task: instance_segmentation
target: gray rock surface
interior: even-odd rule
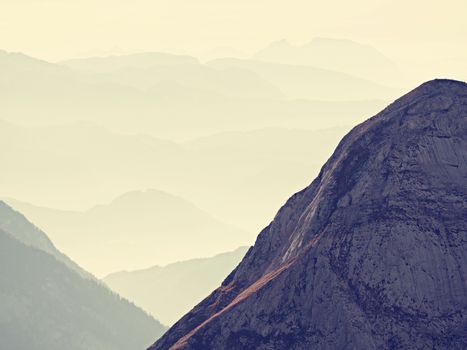
[[[467,84],[448,80],[435,80],[426,83],[399,99],[377,115],[354,128],[340,143],[332,156],[310,186],[291,197],[278,213],[270,225],[262,231],[242,262],[227,278],[222,285],[171,328],[151,349],[217,349],[275,349],[467,349]]]

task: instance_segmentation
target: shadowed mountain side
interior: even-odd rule
[[[155,266],[144,270],[116,272],[106,276],[103,280],[111,289],[132,301],[160,319],[165,324],[172,324],[191,309],[211,291],[219,286],[226,275],[236,267],[249,248],[241,247],[234,251],[207,258],[202,258],[179,262],[165,266]]]
[[[147,346],[155,335],[159,337],[165,330],[164,326],[135,306],[112,292],[94,279],[81,276],[91,276],[54,248],[47,236],[17,213],[2,203],[2,212],[0,216],[0,321],[0,349],[35,349],[39,350],[70,349],[128,350]]]
[[[145,313],[98,283],[81,277],[51,256],[44,252],[22,244],[0,230],[0,273],[2,277],[0,284],[0,348],[7,349],[59,350],[63,349],[78,350],[88,349],[111,350],[129,350],[149,345],[155,336],[159,336],[166,330],[163,326]]]
[[[467,207],[467,83],[447,80],[435,80],[424,84],[396,101],[376,116],[359,125],[344,137],[315,180],[308,187],[292,196],[279,211],[270,225],[263,230],[240,264],[213,293],[175,324],[151,349],[207,349],[303,350],[312,348],[340,350],[347,349],[463,349],[467,347],[466,329],[467,293],[465,282],[467,278]]]
[[[187,259],[196,257],[213,255],[220,251],[226,251],[250,242],[253,238],[245,232],[220,222],[188,201],[164,192],[152,190],[125,193],[108,204],[98,206],[83,212],[62,211],[37,207],[12,200],[8,203],[25,213],[47,231],[59,247],[78,262],[98,275],[106,274],[116,270],[141,268],[155,263],[162,264],[178,259]]]

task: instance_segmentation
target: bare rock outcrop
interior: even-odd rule
[[[151,349],[229,350],[246,349],[302,350],[309,349],[467,349],[467,83],[447,80],[435,80],[426,83],[399,99],[376,116],[357,126],[344,138],[312,184],[289,199],[268,227],[263,230],[241,263],[226,279],[222,285],[171,328]]]

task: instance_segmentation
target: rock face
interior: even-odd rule
[[[151,349],[155,350],[172,349],[275,349],[467,349],[467,84],[448,80],[434,80],[426,83],[399,99],[377,115],[354,128],[341,142],[318,176],[309,187],[291,197],[278,213],[271,224],[263,230],[241,263],[227,278],[222,285],[171,328]]]

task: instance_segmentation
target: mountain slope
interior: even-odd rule
[[[14,210],[4,202],[0,200],[0,229],[10,234],[14,238],[26,245],[43,251],[53,256],[58,260],[65,264],[69,268],[81,275],[82,277],[93,278],[91,274],[84,270],[56,248],[46,234],[30,222],[20,213]]]
[[[220,285],[226,274],[236,267],[245,254],[248,248],[242,247],[231,252],[219,254],[214,257],[194,259],[175,263],[164,266],[155,266],[144,270],[116,272],[105,277],[103,281],[113,290],[132,301],[154,315],[165,324],[172,324],[187,312],[212,290]]]
[[[61,349],[84,350],[90,349],[103,350],[128,350],[147,346],[155,335],[159,337],[166,329],[160,323],[126,300],[115,294],[94,279],[84,278],[59,260],[54,256],[34,246],[23,243],[13,237],[19,234],[13,235],[0,228],[0,349],[11,349],[57,350]],[[44,234],[32,227],[28,239],[21,238],[23,242],[30,242],[45,241],[50,242]],[[5,224],[5,216],[1,215],[0,222]],[[35,232],[40,238],[31,237]]]
[[[147,190],[128,192],[116,198],[108,204],[96,206],[86,211],[63,211],[38,207],[11,200],[7,200],[12,206],[22,211],[47,231],[57,246],[82,265],[99,276],[123,269],[136,269],[155,264],[166,264],[178,259],[189,259],[201,256],[208,256],[250,243],[253,237],[248,233],[219,221],[187,200],[162,191]]]
[[[395,102],[379,114],[356,127],[343,139],[330,159],[310,186],[291,197],[278,213],[271,224],[260,233],[254,246],[221,286],[170,329],[151,349],[259,349],[403,349],[465,349],[467,345],[467,290],[465,283],[467,276],[467,120],[467,84],[448,80],[436,80],[424,84]]]

